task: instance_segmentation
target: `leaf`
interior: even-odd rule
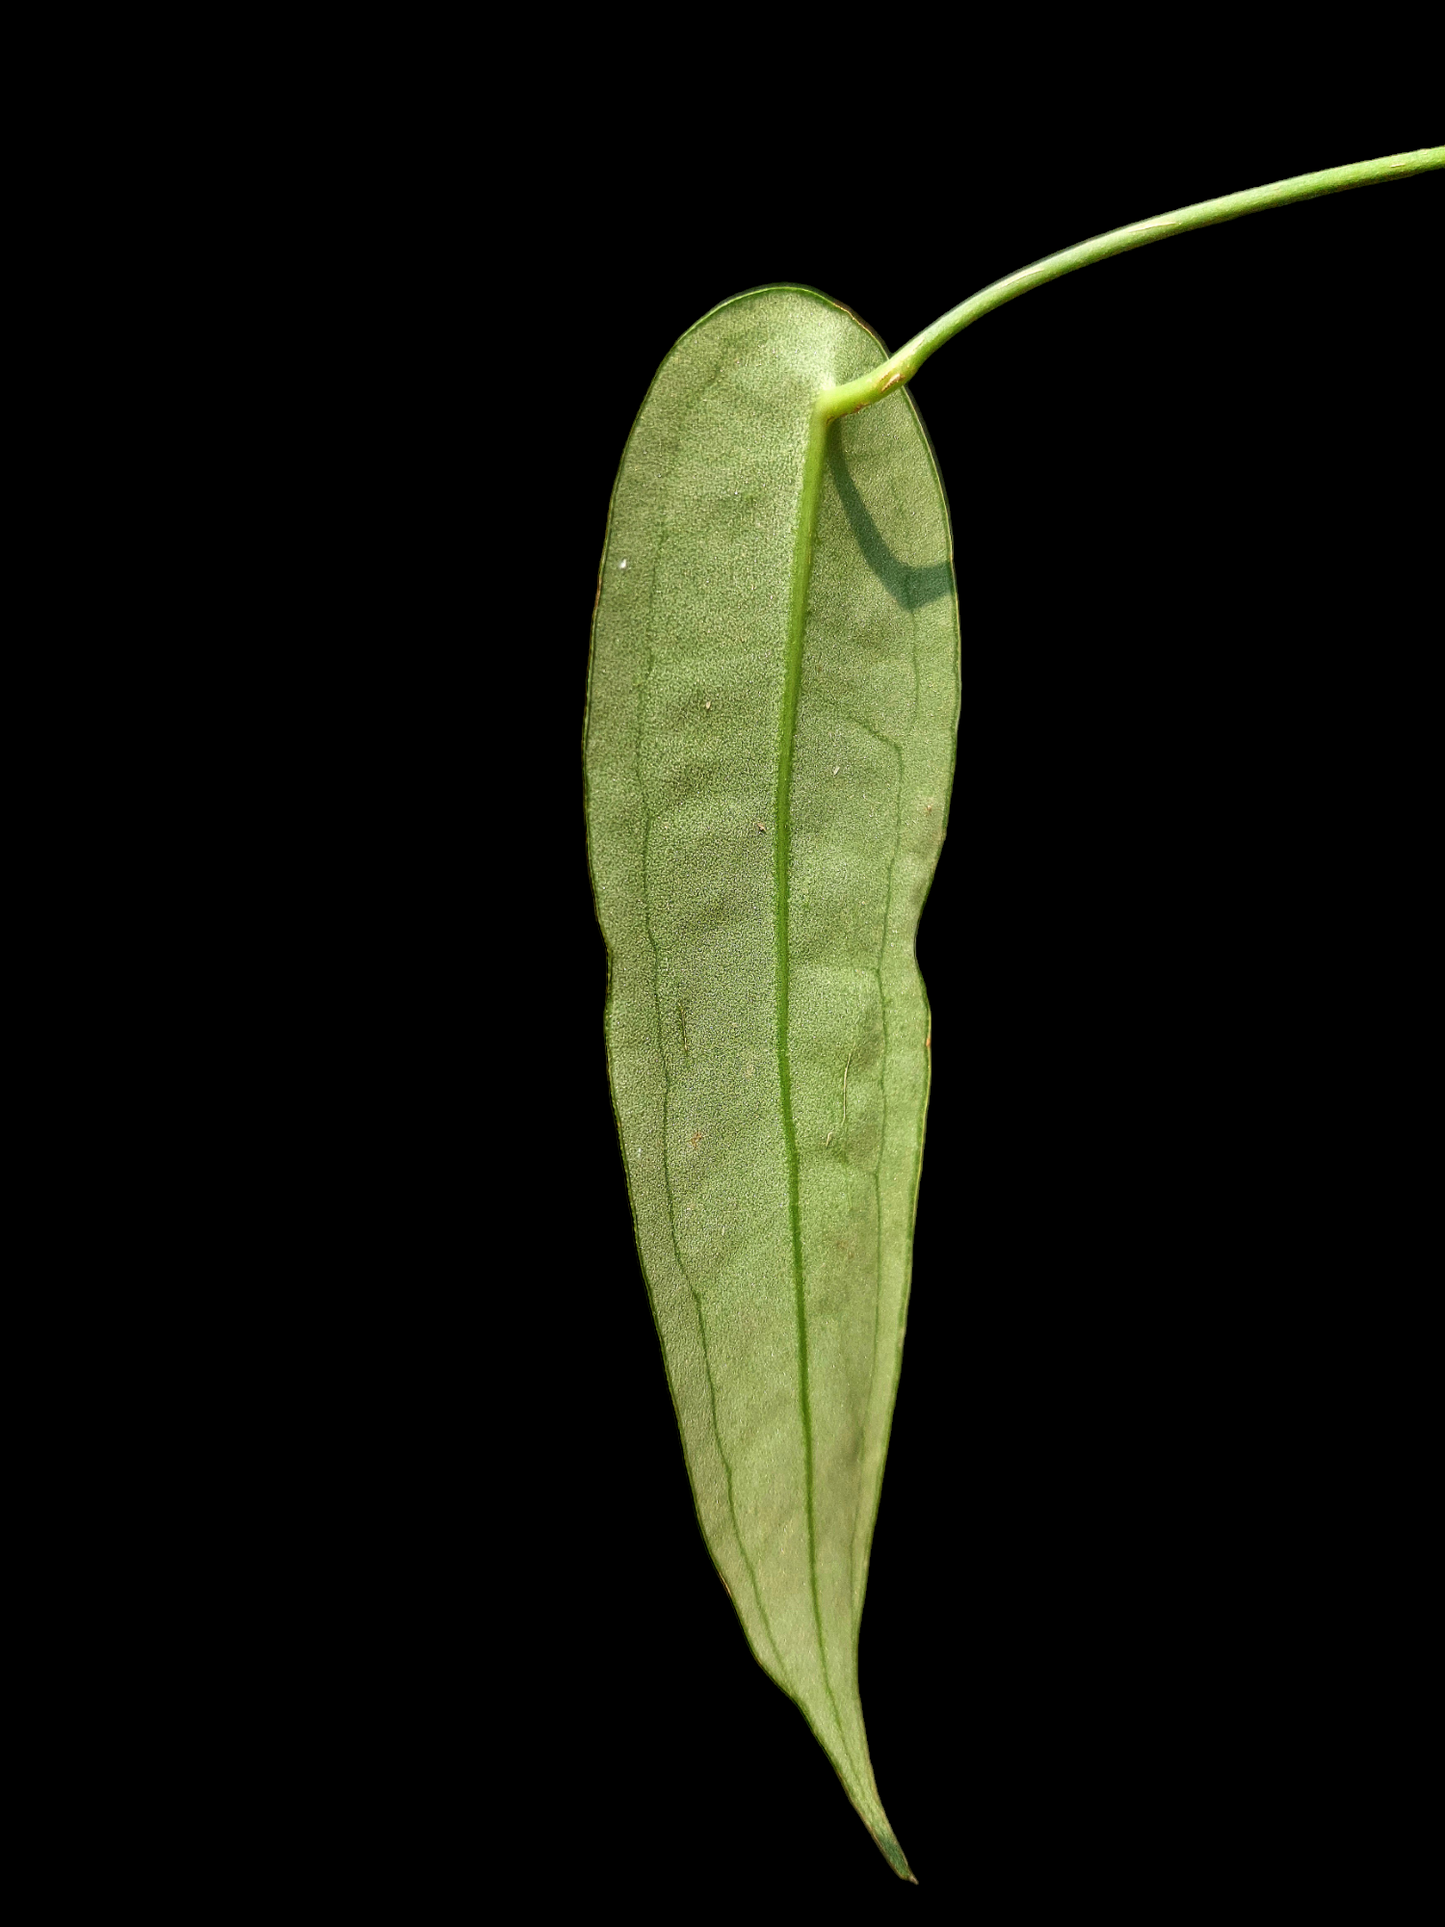
[[[959,631],[947,508],[929,442],[905,389],[828,427],[810,578],[796,557],[811,409],[816,395],[877,367],[882,344],[844,308],[809,289],[777,285],[723,303],[680,339],[657,374],[632,431],[613,495],[594,628],[584,751],[591,869],[610,964],[606,1032],[613,1094],[638,1241],[702,1531],[760,1665],[798,1704],[894,1870],[912,1878],[877,1795],[858,1694],[857,1649],[868,1562],[901,1357],[929,1075],[929,1012],[912,944],[947,822],[959,699]],[[806,621],[789,628],[798,584],[806,584]]]

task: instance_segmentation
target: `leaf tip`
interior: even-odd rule
[[[898,1876],[906,1882],[915,1886],[919,1884],[909,1865],[900,1844],[890,1830],[881,1831],[869,1825],[869,1831],[880,1851]]]

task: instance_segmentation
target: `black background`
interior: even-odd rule
[[[1438,620],[1438,175],[1280,210],[1141,250],[1033,292],[950,342],[913,383],[950,498],[962,619],[962,725],[947,840],[916,944],[933,1011],[933,1075],[907,1342],[861,1636],[862,1696],[880,1795],[922,1884],[905,1891],[873,1847],[801,1717],[755,1665],[699,1535],[630,1222],[602,1049],[606,963],[587,878],[580,757],[589,632],[611,487],[633,417],[671,343],[719,300],[774,279],[808,283],[845,302],[893,348],[977,287],[1083,237],[1216,194],[1438,138],[1397,112],[1281,120],[1233,95],[1230,112],[1053,136],[1039,123],[969,134],[985,89],[921,79],[919,99],[840,165],[751,82],[744,107],[640,105],[541,122],[472,199],[396,232],[409,378],[388,392],[386,505],[406,507],[378,591],[387,644],[343,665],[365,723],[334,807],[348,858],[348,1141],[364,1147],[335,1202],[356,1250],[316,1353],[339,1344],[330,1423],[347,1469],[317,1476],[315,1515],[344,1514],[307,1556],[349,1585],[363,1690],[346,1717],[385,1824],[358,1832],[359,1865],[389,1832],[422,1886],[428,1868],[593,1905],[987,1903],[991,1917],[1024,1918],[1062,1892],[1151,1907],[1250,1880],[1258,1897],[1287,1895],[1299,1856],[1330,1865],[1339,1795],[1396,1661],[1366,1626],[1412,1589],[1384,1467],[1411,1454],[1413,1412],[1390,1403],[1383,1290],[1413,1289],[1397,1221],[1421,1174],[1392,1095],[1421,1019],[1421,833]]]
[[[1329,1653],[1352,1649],[1347,1609],[1361,1561],[1388,1568],[1378,1494],[1359,1472],[1374,1392],[1350,1282],[1380,1264],[1379,1084],[1412,1023],[1413,889],[1403,882],[1424,779],[1418,727],[1438,642],[1438,308],[1432,286],[1443,186],[1438,177],[1281,210],[1130,254],[1033,293],[955,339],[913,384],[950,495],[962,616],[964,704],[948,837],[916,946],[932,1004],[934,1068],[907,1345],[861,1636],[862,1694],[880,1793],[929,1900],[991,1893],[1008,1916],[1061,1885],[1151,1896],[1221,1880],[1256,1854],[1329,1856],[1328,1824],[1302,1795],[1341,1760],[1353,1689],[1319,1690]],[[902,1898],[798,1714],[755,1665],[699,1537],[630,1227],[602,1054],[605,959],[591,910],[581,820],[580,728],[590,614],[612,480],[633,415],[671,342],[721,298],[780,278],[842,298],[893,348],[967,292],[1073,240],[1221,192],[1429,138],[1383,121],[1287,138],[971,158],[908,189],[817,181],[780,209],[722,152],[686,208],[638,197],[562,219],[566,276],[586,297],[547,333],[567,394],[530,393],[565,479],[536,568],[546,616],[523,640],[546,714],[522,816],[549,853],[533,891],[528,995],[497,1022],[524,1026],[539,1088],[491,1181],[498,1201],[540,1159],[529,1254],[494,1287],[535,1306],[532,1424],[507,1454],[526,1486],[524,1552],[506,1571],[526,1630],[529,1727],[516,1802],[544,1857],[599,1894],[658,1877],[674,1894]]]

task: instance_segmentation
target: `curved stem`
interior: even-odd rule
[[[872,372],[821,394],[815,406],[824,423],[867,406],[909,380],[936,349],[971,323],[1030,290],[1077,269],[1170,236],[1316,196],[1397,179],[1445,166],[1445,147],[1433,147],[1311,173],[1195,204],[1172,213],[1121,227],[1044,258],[988,286],[945,314]]]

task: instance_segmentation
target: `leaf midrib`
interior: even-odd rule
[[[810,1589],[824,1685],[837,1725],[840,1741],[857,1774],[859,1770],[834,1693],[818,1589],[808,1347],[796,1134],[792,1109],[789,1039],[789,890],[791,785],[803,646],[827,422],[816,405],[811,410],[791,570],[784,686],[780,722],[777,783],[774,804],[776,1015],[779,1084],[787,1175],[799,1368],[799,1400],[804,1452],[804,1483]]]

